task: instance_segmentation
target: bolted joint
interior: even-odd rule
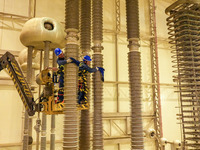
[[[137,38],[132,38],[128,39],[129,43],[128,47],[130,51],[138,51],[140,46],[139,41],[139,39]]]
[[[44,130],[41,131],[41,136],[44,137],[46,137],[46,131]]]
[[[69,28],[70,29],[66,29],[65,31],[67,35],[66,36],[66,40],[67,40],[66,44],[74,44],[78,45],[78,41],[79,39],[78,34],[78,30],[77,29]]]
[[[52,128],[51,130],[51,134],[55,134],[55,129]]]
[[[103,46],[99,45],[94,45],[92,48],[92,49],[94,52],[95,53],[101,53],[101,51],[105,48]]]
[[[28,132],[28,129],[24,129],[24,134],[28,134],[29,130]]]

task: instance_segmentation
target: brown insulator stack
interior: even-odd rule
[[[102,111],[103,85],[102,81],[101,80],[100,73],[99,71],[93,74],[93,88],[94,108],[94,112],[93,117],[94,115],[93,124],[93,150],[103,150],[103,134],[102,115]],[[101,45],[103,38],[102,34],[103,24],[103,16],[102,11],[103,9],[102,2],[103,4],[102,0],[93,0],[92,3],[92,10],[93,14],[92,15],[93,39],[93,46],[92,48],[94,52],[93,57],[93,67],[97,67],[95,66],[102,67],[103,65],[103,56],[101,53],[103,49],[103,48]]]
[[[91,43],[91,0],[82,0],[81,3],[81,16],[80,41],[80,47],[82,51],[83,56],[88,55],[89,55]],[[90,148],[90,113],[89,109],[87,110],[82,110],[81,113],[80,132],[79,147],[80,150],[89,150]],[[87,84],[89,90],[90,88],[90,74],[88,74],[87,77]],[[87,94],[87,98],[89,104],[90,101],[90,89]]]
[[[77,79],[78,69],[76,65],[72,63],[68,63],[70,64],[65,65],[64,72],[64,105],[65,103],[64,112],[64,121],[63,142],[63,150],[77,150],[78,148],[78,117],[76,105],[77,103]],[[76,59],[78,59],[78,39],[79,19],[79,0],[66,0],[66,6],[65,4],[66,10],[65,23],[66,35],[67,33],[66,40],[67,40],[65,50],[65,55],[68,59],[68,57],[72,57]]]
[[[173,64],[175,76],[174,74],[174,81],[178,82],[176,87],[178,90],[179,95],[180,105],[181,114],[178,114],[182,127],[183,145],[182,149],[200,149],[200,118],[200,83],[200,42],[199,44],[200,38],[199,29],[200,21],[199,17],[200,13],[200,0],[192,0],[188,1],[184,0],[179,0],[167,8],[166,13],[170,16],[167,18],[167,22],[169,33],[169,38],[172,50],[173,57],[172,55],[174,66]]]
[[[129,47],[130,52],[128,53],[129,73],[130,90],[131,98],[131,149],[134,150],[142,150],[144,149],[143,136],[142,115],[141,104],[142,97],[141,99],[141,91],[142,93],[141,84],[141,58],[139,50],[139,21],[139,17],[138,0],[126,0],[126,5],[127,25],[127,35],[129,43],[128,47]]]

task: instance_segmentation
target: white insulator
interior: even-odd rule
[[[27,70],[27,50],[28,52],[27,48],[23,49],[19,54],[18,61],[22,70],[25,71]],[[36,55],[33,57],[32,64],[32,68],[38,70],[40,66],[39,61],[40,63],[39,56],[40,55]]]
[[[165,146],[167,143],[168,142],[166,138],[161,138],[160,141],[162,146]]]
[[[145,136],[148,138],[155,138],[156,137],[156,133],[155,129],[149,128],[151,129],[146,130],[145,132]]]
[[[182,145],[181,142],[182,141],[176,140],[172,142],[174,143],[173,144],[174,148],[181,148]]]
[[[51,48],[57,48],[55,47],[63,48],[65,45],[65,34],[64,29],[59,22],[51,18],[45,17],[41,17],[43,18],[33,18],[27,21],[24,25],[21,32],[20,39],[23,45],[26,46],[32,46],[37,49],[44,49],[45,45],[44,46],[44,41],[50,41],[51,43]]]

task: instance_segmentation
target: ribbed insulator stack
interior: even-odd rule
[[[142,115],[141,104],[141,98],[142,100],[141,93],[142,93],[141,88],[141,62],[140,57],[141,59],[140,52],[133,51],[128,53],[129,69],[129,80],[130,84],[131,102],[131,134],[132,150],[142,150],[144,149],[143,142],[143,133],[142,118],[141,113]]]
[[[93,127],[93,149],[96,150],[103,150],[103,133],[102,116],[102,108],[103,90],[103,84],[101,80],[100,72],[95,72],[97,73],[93,74],[93,88],[94,106],[94,110]],[[93,67],[98,66],[103,66],[103,56],[98,54],[94,54],[93,57]]]
[[[178,92],[180,96],[181,112],[180,116],[181,116],[182,129],[183,135],[183,149],[186,149],[186,146],[189,149],[200,149],[200,127],[199,129],[200,124],[199,120],[200,116],[200,111],[199,107],[200,103],[200,53],[199,49],[200,45],[199,43],[200,39],[199,29],[200,21],[199,17],[200,13],[200,1],[185,1],[181,0],[183,1],[176,2],[167,8],[166,11],[169,15],[167,19],[167,23],[169,31],[169,35],[170,43],[173,44],[172,48],[175,49],[171,52],[175,55],[172,56],[175,70],[173,71],[177,74],[173,77],[178,84],[177,89],[178,87]]]
[[[100,75],[100,73],[99,71],[93,74],[93,88],[94,108],[94,112],[93,117],[94,115],[93,124],[93,150],[103,150],[103,133],[102,114],[102,104],[103,86]],[[101,0],[93,0],[92,3],[92,8],[93,12],[92,17],[93,37],[93,44],[94,44],[92,48],[94,52],[93,57],[93,67],[102,67],[103,65],[103,57],[101,53],[103,49],[103,48],[101,45],[103,38],[102,34],[103,30],[103,13],[102,15],[103,7],[103,1]]]
[[[81,27],[80,40],[80,45],[82,52],[83,56],[88,55],[90,51],[91,43],[90,45],[91,39],[91,0],[82,0],[81,3],[81,24],[80,29]],[[90,148],[90,113],[89,109],[87,110],[82,110],[81,113],[80,132],[79,145],[79,149],[82,150],[89,150]],[[87,94],[87,100],[89,104],[90,102],[90,74],[88,74],[87,77],[87,85],[89,90]]]
[[[69,29],[70,28],[75,29],[79,29],[79,21],[77,21],[77,18],[79,18],[79,12],[76,11],[79,10],[79,5],[76,5],[79,3],[78,0],[66,0],[65,7],[65,29]]]
[[[127,24],[127,35],[128,39],[133,38],[138,38],[140,37],[139,26],[139,17],[138,17],[139,15],[138,0],[126,0],[126,12],[127,16],[126,14]]]
[[[138,0],[126,0],[126,6],[127,26],[127,36],[129,43],[128,47],[129,47],[130,52],[128,53],[129,73],[130,90],[131,98],[131,149],[134,150],[142,150],[144,149],[143,138],[143,130],[142,119],[141,100],[142,100],[141,95],[142,90],[141,87],[141,63],[140,58],[141,58],[139,50],[139,35],[140,37],[139,30],[139,15],[138,4]]]
[[[82,0],[81,3],[81,27],[80,31],[81,29],[80,36],[80,46],[82,51],[89,50],[90,50],[91,42],[91,0]]]
[[[65,87],[64,88],[64,105],[65,103],[64,112],[64,122],[63,141],[63,150],[77,150],[78,148],[78,117],[76,105],[77,101],[77,78],[78,70],[77,66],[71,63],[70,63],[66,65],[65,64],[64,77],[64,83]],[[79,19],[79,0],[66,0],[66,16],[65,20],[66,24],[65,26],[67,35],[66,40],[67,38],[67,41],[65,49],[65,56],[68,57],[72,57],[76,59],[78,59],[78,39]]]
[[[65,65],[65,71],[64,82],[65,86],[64,93],[64,102],[65,106],[64,111],[64,120],[63,145],[63,149],[66,150],[70,149],[71,150],[77,150],[78,146],[78,117],[76,105],[77,99],[77,76],[78,72],[77,67],[73,64],[69,64]],[[78,49],[78,45],[66,45],[66,55],[72,57],[76,59],[78,58],[78,53],[73,53]]]
[[[103,11],[102,13],[103,9],[101,8],[103,8],[102,3],[103,5],[102,0],[93,0],[92,3],[92,12],[93,22],[92,20],[93,26],[93,41],[99,40],[98,41],[102,42],[103,38],[103,16],[102,18],[103,14],[102,16]]]

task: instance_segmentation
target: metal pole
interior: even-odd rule
[[[46,114],[42,113],[42,124],[41,128],[42,126],[41,135],[41,150],[46,150],[46,130],[47,118]],[[49,65],[49,53],[50,43],[52,42],[47,41],[43,42],[45,43],[44,56],[44,68],[48,67]]]
[[[115,13],[116,21],[115,19],[116,23],[115,21],[116,26],[114,27],[116,27],[115,30],[115,45],[116,59],[115,63],[116,61],[116,82],[120,81],[119,80],[119,71],[118,66],[119,68],[118,61],[119,61],[118,56],[118,35],[120,31],[120,0],[115,0],[115,11],[116,15]],[[116,97],[117,105],[116,103],[117,108],[117,112],[120,112],[120,106],[119,99],[119,95],[120,94],[117,94]],[[117,82],[116,87],[116,89],[117,93],[120,93],[119,92],[119,85]]]
[[[102,115],[102,108],[103,84],[101,80],[100,73],[99,71],[93,74],[93,94],[94,98],[93,102],[94,104],[94,108],[93,131],[93,150],[103,150],[103,134]],[[93,57],[93,67],[97,67],[95,66],[102,67],[103,65],[103,56],[101,53],[103,49],[103,45],[102,47],[101,44],[103,40],[102,30],[103,28],[103,0],[93,0],[92,3],[92,8],[93,12],[92,16],[93,32],[93,46],[92,48],[94,52]]]
[[[55,150],[55,119],[56,121],[55,115],[51,115],[51,130],[50,145],[50,150]],[[56,58],[57,58],[54,52],[52,53],[53,57],[53,61],[52,65],[53,67],[57,67]],[[53,74],[53,71],[52,72]]]
[[[158,150],[161,150],[162,145],[161,145],[159,141],[162,137],[163,136],[162,129],[162,117],[161,108],[160,89],[159,70],[158,58],[157,39],[156,19],[155,8],[155,0],[149,0],[150,18],[150,29],[151,33],[150,44],[151,62],[152,74],[152,83],[155,83],[155,85],[152,85],[153,98],[154,110],[155,117],[154,121],[154,125],[156,132],[157,140],[154,142],[156,142],[156,146]]]
[[[28,114],[26,110],[25,113],[24,128],[23,146],[23,150],[27,150],[29,149],[28,145],[29,141],[29,136],[33,135],[32,134],[32,119],[30,119]],[[31,46],[28,47],[27,60],[27,81],[30,87],[31,84],[32,74],[32,55],[33,47]]]

